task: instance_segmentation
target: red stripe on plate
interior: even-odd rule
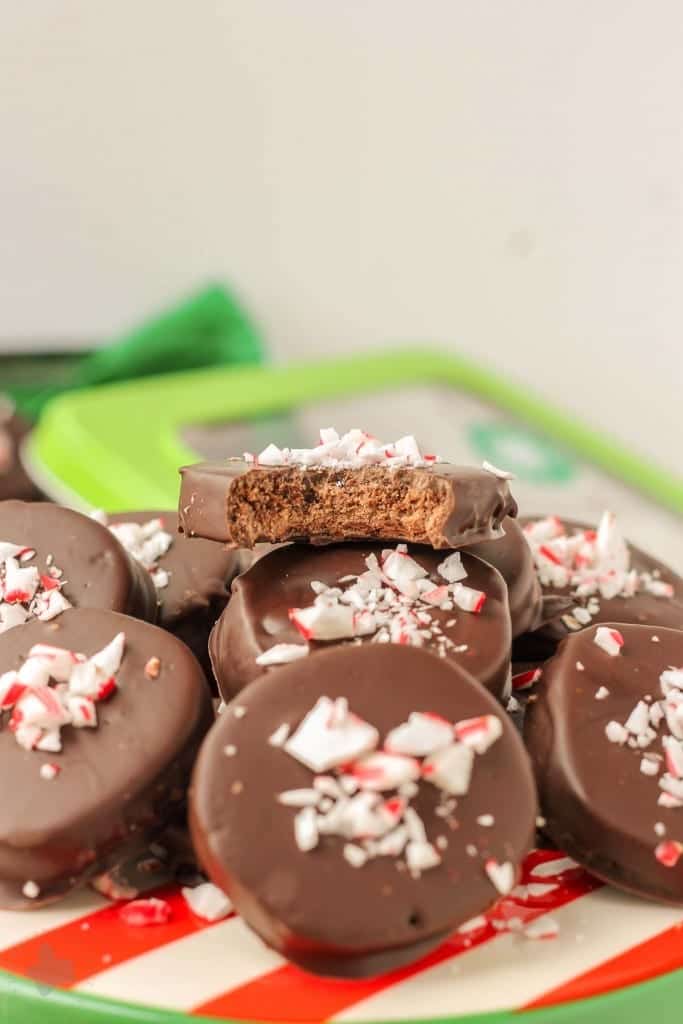
[[[625,979],[631,985],[683,967],[683,922],[641,943],[621,954],[553,989],[526,1005],[524,1009],[536,1008],[590,997],[623,987]]]
[[[115,903],[62,926],[52,929],[0,952],[0,968],[57,987],[68,988],[110,967],[124,962],[210,926],[209,922],[200,920],[192,914],[178,889],[165,889],[152,894],[167,900],[172,910],[172,916],[168,923],[144,927],[126,925],[119,915],[120,903]]]
[[[445,961],[492,940],[499,934],[489,920],[484,927],[467,935],[456,933],[437,949],[416,963],[378,978],[356,981],[326,979],[307,974],[292,965],[283,966],[193,1008],[193,1014],[221,1018],[298,1022],[312,1024],[326,1020],[372,996]],[[503,901],[503,905],[489,914],[489,918],[520,917],[527,923],[600,887],[600,883],[584,873],[575,870],[561,877],[558,889],[531,906],[512,906],[511,901]],[[559,878],[534,879],[529,872],[541,862],[559,858],[556,851],[535,851],[525,860],[522,882],[539,881],[555,882]]]

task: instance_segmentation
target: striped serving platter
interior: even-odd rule
[[[0,912],[0,972],[0,1017],[3,1021],[3,977],[8,991],[18,976],[32,983],[36,1000],[60,993],[104,998],[139,1005],[143,1021],[171,1019],[178,1013],[196,1018],[288,1022],[429,1020],[552,1007],[609,993],[683,968],[683,911],[638,900],[604,886],[553,850],[534,851],[525,862],[521,884],[547,882],[555,887],[547,894],[506,898],[473,929],[457,933],[420,962],[378,979],[351,981],[314,978],[293,967],[263,945],[235,914],[213,925],[192,915],[178,888],[156,893],[169,901],[173,913],[168,923],[146,927],[128,926],[119,914],[119,906],[90,891],[81,891],[52,907],[25,913]],[[549,918],[560,927],[554,938],[531,939],[524,932],[532,922]],[[679,1019],[683,1019],[683,988]]]

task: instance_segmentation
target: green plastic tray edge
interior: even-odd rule
[[[29,463],[47,465],[69,490],[110,511],[124,508],[134,494],[141,505],[163,507],[176,503],[177,482],[168,478],[167,466],[195,460],[197,455],[177,440],[176,425],[198,417],[200,403],[204,420],[261,415],[285,410],[302,402],[410,383],[445,382],[477,395],[519,419],[536,432],[652,497],[655,501],[683,515],[683,480],[630,450],[611,437],[597,433],[517,385],[464,358],[428,351],[403,350],[384,354],[277,367],[200,370],[97,388],[59,397],[49,405],[28,446]],[[112,428],[117,433],[117,452],[112,454],[108,441]],[[151,437],[145,437],[151,416],[157,424]],[[113,426],[106,421],[109,412]]]
[[[584,1000],[523,1012],[507,1011],[446,1018],[405,1019],[401,1024],[511,1024],[522,1017],[529,1024],[640,1024],[649,1018],[660,1024],[680,1024],[683,969],[625,989]],[[217,1018],[189,1015],[171,1010],[132,1004],[42,985],[6,972],[0,972],[0,1020],[9,1024],[126,1024],[181,1024],[191,1019],[201,1024],[215,1024]],[[244,1024],[232,1020],[229,1024]]]

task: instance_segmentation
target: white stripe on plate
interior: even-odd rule
[[[413,1019],[419,1007],[419,1016],[425,1018],[517,1008],[683,920],[682,910],[647,903],[605,887],[550,913],[560,926],[560,935],[554,940],[531,940],[519,935],[505,934],[371,997],[340,1013],[334,1020],[352,1021]]]
[[[0,951],[4,950],[56,928],[67,924],[96,911],[109,904],[108,900],[89,890],[80,890],[72,894],[63,901],[47,907],[24,911],[0,911]]]
[[[235,917],[136,958],[98,973],[75,987],[79,991],[174,1009],[185,1010],[215,997],[227,990],[243,984],[283,964],[283,960],[268,949],[244,924],[239,918]]]

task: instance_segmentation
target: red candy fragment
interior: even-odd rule
[[[676,866],[683,852],[683,844],[673,840],[666,840],[658,844],[655,850],[655,858],[666,867],[671,868]]]
[[[119,915],[126,924],[138,927],[143,927],[167,923],[172,918],[172,908],[166,900],[152,897],[151,898],[134,900],[122,906],[119,911]]]

